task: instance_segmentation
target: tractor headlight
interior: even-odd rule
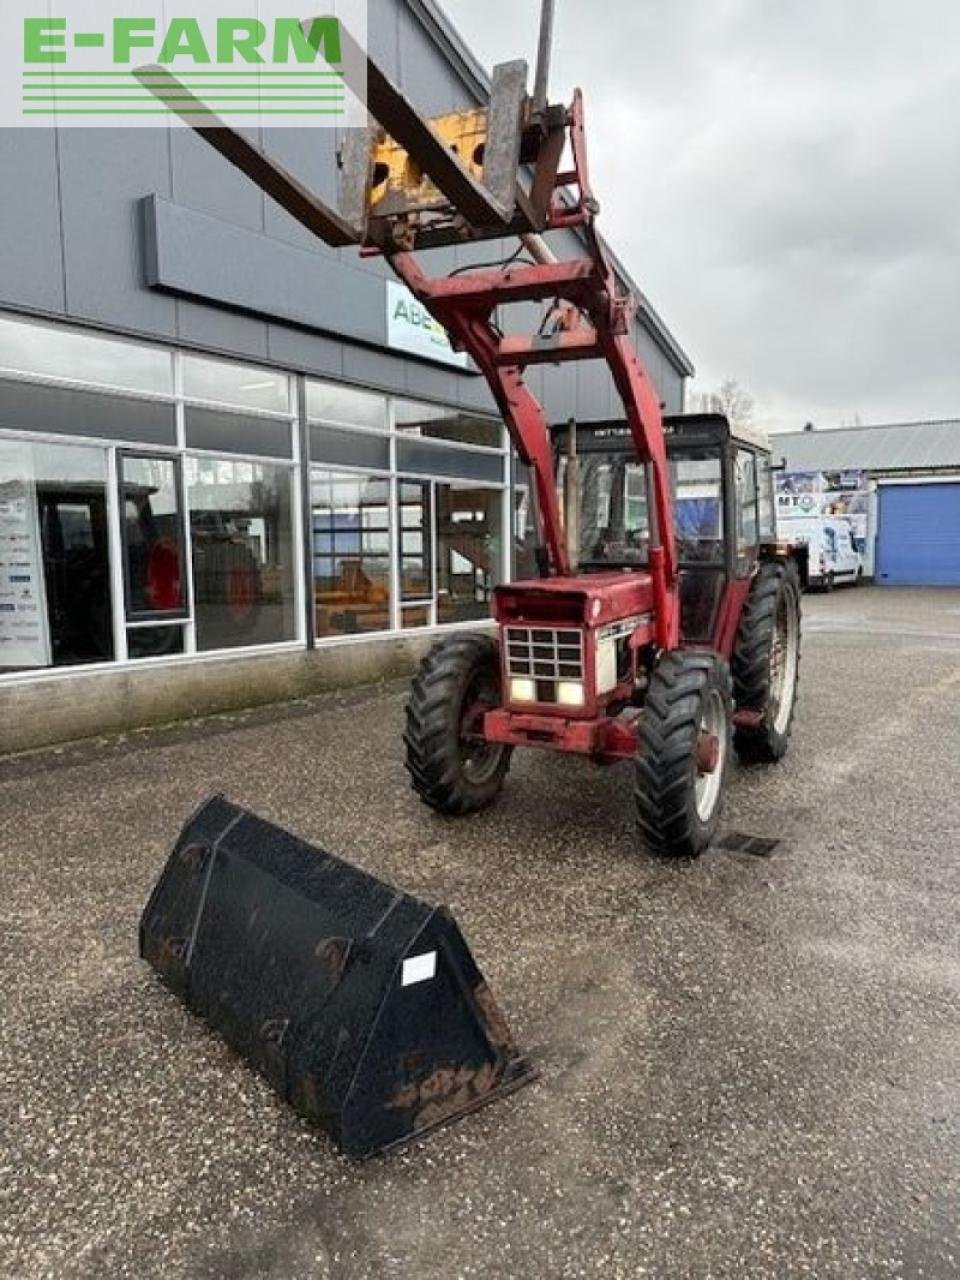
[[[557,686],[557,702],[561,705],[572,707],[580,707],[584,705],[585,698],[583,682],[577,681],[560,681]]]
[[[536,681],[526,678],[511,678],[510,683],[510,699],[514,702],[536,702]]]

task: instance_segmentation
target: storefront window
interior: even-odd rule
[[[521,557],[531,543],[532,514],[519,492],[513,541],[504,525],[509,492],[503,425],[496,419],[317,379],[304,380],[307,430],[300,436],[294,375],[0,314],[0,672],[153,659],[292,642],[303,632],[303,590],[313,587],[316,633],[321,638],[468,623],[488,616],[491,595],[514,551]],[[309,533],[294,525],[303,477],[297,460],[310,469]]]
[[[432,607],[428,605],[417,605],[403,608],[401,612],[401,629],[407,630],[430,627],[432,620]]]
[[[108,661],[114,657],[109,547],[106,455],[103,449],[78,446],[38,445],[0,439],[0,670],[8,671]]]
[[[432,439],[498,449],[502,448],[503,438],[503,426],[499,421],[465,414],[444,407],[411,401],[397,400],[394,407],[395,421],[398,430],[405,434],[418,435],[426,439]]]
[[[485,490],[449,485],[437,485],[437,594],[438,620],[441,624],[484,619],[488,617],[493,588],[502,580],[502,493],[498,490]]]
[[[184,654],[185,648],[184,627],[178,626],[129,628],[127,634],[128,656],[131,660],[136,660]]]
[[[184,394],[189,399],[197,399],[233,405],[238,407],[282,413],[290,413],[290,380],[287,375],[264,369],[239,365],[229,362],[186,356],[183,361]]]
[[[226,459],[186,458],[186,472],[191,534],[197,649],[203,651],[295,640],[297,632],[294,575],[294,539],[292,519],[292,470],[285,466]]]
[[[432,602],[433,592],[432,578],[431,511],[431,486],[429,482],[405,481],[398,484],[401,532],[400,567],[401,595],[404,604],[423,601]]]
[[[335,384],[309,381],[306,385],[306,405],[308,418],[314,422],[321,422],[386,431],[388,423],[387,412],[387,400],[385,396]]]
[[[314,470],[311,479],[313,565],[317,637],[387,630],[390,626],[390,545],[389,478]]]
[[[0,368],[24,374],[94,383],[118,389],[173,396],[173,361],[172,352],[49,325],[41,325],[0,317]]]
[[[175,458],[135,455],[120,453],[119,468],[127,620],[186,616],[186,590],[179,460]]]

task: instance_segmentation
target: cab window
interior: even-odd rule
[[[747,571],[753,561],[755,552],[759,542],[759,527],[757,489],[757,474],[754,454],[747,450],[737,450],[735,469],[735,490],[737,521],[737,547],[738,569],[741,573]]]
[[[761,541],[770,541],[776,538],[776,522],[771,459],[768,454],[762,453],[757,455],[758,510],[759,522],[759,536]]]
[[[704,451],[672,459],[671,466],[674,496],[674,514],[680,563],[722,563],[724,558],[723,525],[722,474],[720,456]]]

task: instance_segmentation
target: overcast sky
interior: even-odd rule
[[[600,227],[698,368],[695,391],[734,377],[757,399],[757,420],[771,430],[796,429],[809,419],[822,426],[960,416],[960,0],[558,0],[552,95],[567,100],[574,85],[584,88],[594,184],[602,206]],[[535,61],[539,0],[441,0],[448,13],[485,66],[520,55]]]

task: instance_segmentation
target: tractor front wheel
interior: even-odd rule
[[[512,748],[487,743],[483,737],[484,714],[502,703],[498,646],[490,636],[460,635],[439,641],[427,654],[414,681],[406,709],[406,762],[413,788],[424,804],[446,815],[464,815],[489,805],[500,791],[510,763]]]
[[[717,654],[679,650],[663,654],[652,674],[644,705],[636,763],[635,797],[640,830],[650,850],[659,855],[693,858],[702,853],[713,839],[719,822],[722,794],[730,752],[732,685],[728,664]]]

